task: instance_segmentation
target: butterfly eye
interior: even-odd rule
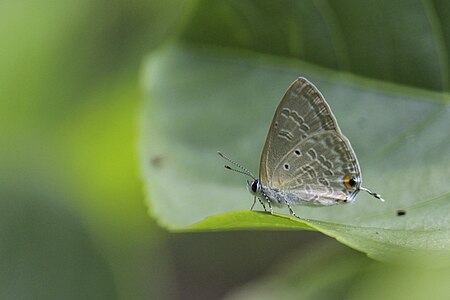
[[[257,180],[254,180],[251,187],[252,192],[255,193],[257,192],[258,182]]]

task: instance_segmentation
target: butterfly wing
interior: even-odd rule
[[[343,136],[331,111],[324,98],[314,85],[304,78],[298,78],[288,89],[282,99],[276,111],[272,121],[263,151],[260,164],[260,178],[262,185],[292,193],[305,201],[322,201],[325,206],[336,199],[347,200],[353,199],[357,192],[344,181],[354,176],[359,188],[361,177],[358,162],[351,146],[347,139]]]
[[[303,201],[310,202],[321,205],[331,205],[341,201],[345,202],[353,200],[358,192],[361,184],[361,176],[358,162],[349,142],[342,134],[334,131],[326,131],[312,135],[308,138],[297,145],[294,150],[287,154],[286,157],[275,166],[271,182],[273,187],[295,195]]]

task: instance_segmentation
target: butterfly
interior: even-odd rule
[[[353,202],[360,191],[364,191],[384,202],[380,195],[362,187],[362,178],[359,164],[354,151],[348,139],[343,135],[331,110],[320,91],[310,82],[306,78],[300,77],[289,86],[277,108],[270,127],[261,156],[259,178],[255,177],[249,170],[243,167],[220,152],[218,154],[239,169],[224,165],[228,169],[248,176],[252,179],[247,181],[247,188],[254,197],[253,208],[257,198],[266,212],[266,204],[273,215],[273,206],[282,207],[286,205],[291,216],[297,217],[291,206],[298,204],[317,206],[327,206]]]

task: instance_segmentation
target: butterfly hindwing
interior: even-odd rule
[[[275,167],[272,176],[269,180],[269,185],[274,188],[296,195],[305,202],[315,202],[319,204],[329,205],[329,202],[344,201],[352,199],[359,188],[361,181],[360,169],[355,155],[347,139],[341,134],[335,131],[326,131],[317,133],[302,141],[289,151],[280,161]],[[354,186],[349,185],[349,178],[354,178]]]

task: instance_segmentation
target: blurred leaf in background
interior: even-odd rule
[[[139,82],[140,65],[143,55],[174,33],[189,4],[175,1],[2,1],[0,5],[0,36],[1,40],[0,61],[0,190],[1,195],[0,268],[2,272],[0,287],[0,299],[127,299],[168,298],[172,295],[170,263],[165,253],[165,235],[151,222],[142,199],[142,190],[138,175],[136,151],[136,114],[140,99]]]
[[[447,283],[450,273],[448,269],[432,270],[420,268],[414,268],[396,265],[387,265],[371,260],[364,256],[340,245],[329,241],[320,241],[310,244],[302,253],[287,256],[284,264],[275,267],[263,278],[255,281],[227,295],[226,299],[377,299],[446,299],[450,293],[450,288]]]

